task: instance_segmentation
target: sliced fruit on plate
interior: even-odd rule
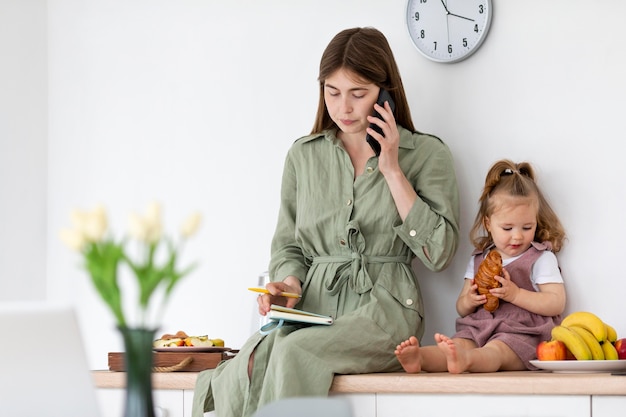
[[[205,347],[209,347],[214,346],[214,343],[208,338],[209,337],[205,335],[203,336],[190,336],[184,339],[184,346]]]
[[[173,338],[171,339],[159,339],[154,341],[153,343],[153,347],[161,348],[162,347],[175,347],[184,346],[184,340],[180,338]]]

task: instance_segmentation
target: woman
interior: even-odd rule
[[[452,158],[448,149],[438,138],[415,132],[400,75],[392,52],[384,35],[374,28],[355,28],[342,31],[334,37],[323,54],[319,71],[320,93],[317,117],[311,134],[296,141],[288,152],[283,173],[279,219],[272,245],[269,292],[258,298],[260,314],[266,314],[273,303],[335,317],[332,326],[287,325],[267,335],[256,334],[249,339],[235,358],[199,375],[194,396],[194,417],[215,408],[218,416],[251,416],[258,407],[281,398],[298,396],[327,395],[335,374],[349,374],[396,371],[402,369],[393,352],[398,342],[412,336],[421,337],[424,328],[422,298],[410,263],[416,255],[430,270],[439,271],[447,266],[456,250],[458,239],[458,193]],[[395,111],[387,101],[383,106],[375,105],[381,89],[386,89],[395,103]],[[378,158],[366,140],[367,133],[379,142],[381,150]],[[301,299],[276,296],[281,292],[301,293]],[[379,127],[382,134],[369,127],[370,122]],[[371,116],[375,110],[383,119]]]

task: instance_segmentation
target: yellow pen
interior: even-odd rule
[[[270,293],[266,288],[256,287],[251,287],[247,289],[254,292],[256,292],[266,294],[270,294]],[[284,292],[282,292],[277,295],[292,298],[301,298],[301,295],[294,293]]]

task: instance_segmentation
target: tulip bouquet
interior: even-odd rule
[[[126,327],[128,319],[124,312],[122,292],[118,276],[120,266],[126,265],[135,277],[138,290],[139,326],[146,325],[151,307],[151,300],[158,289],[162,294],[161,301],[164,306],[179,280],[193,269],[193,265],[179,271],[177,265],[177,258],[183,242],[198,230],[202,216],[198,213],[190,215],[182,225],[180,232],[180,244],[177,248],[173,240],[163,235],[163,227],[161,219],[161,207],[156,203],[151,203],[144,214],[132,213],[129,220],[129,234],[131,242],[126,238],[117,240],[108,233],[108,223],[106,211],[102,205],[90,211],[74,210],[71,215],[72,229],[62,229],[60,234],[61,240],[72,249],[81,253],[84,259],[84,267],[90,275],[93,284],[101,297],[113,314],[119,327]],[[134,251],[127,249],[128,243],[135,243]],[[157,308],[157,312],[162,313],[163,308]],[[161,250],[163,243],[165,252]]]

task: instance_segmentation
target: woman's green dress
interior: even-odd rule
[[[412,132],[400,127],[399,163],[419,197],[403,223],[384,178],[377,167],[378,157],[370,158],[364,173],[354,178],[353,166],[334,130],[301,138],[294,143],[287,156],[283,174],[280,211],[272,248],[270,275],[273,281],[281,281],[291,274],[302,280],[303,296],[296,308],[335,317],[335,323],[330,326],[287,325],[265,336],[256,333],[244,345],[235,358],[221,364],[214,370],[200,372],[195,389],[193,417],[200,417],[204,411],[216,410],[218,417],[249,417],[262,405],[284,397],[327,395],[335,374],[350,374],[399,371],[401,367],[394,354],[395,345],[413,335],[421,338],[424,326],[421,293],[410,263],[416,255],[430,270],[438,271],[446,267],[456,250],[458,239],[459,198],[452,157],[447,146],[436,137]],[[254,352],[252,376],[248,377],[249,356]]]

